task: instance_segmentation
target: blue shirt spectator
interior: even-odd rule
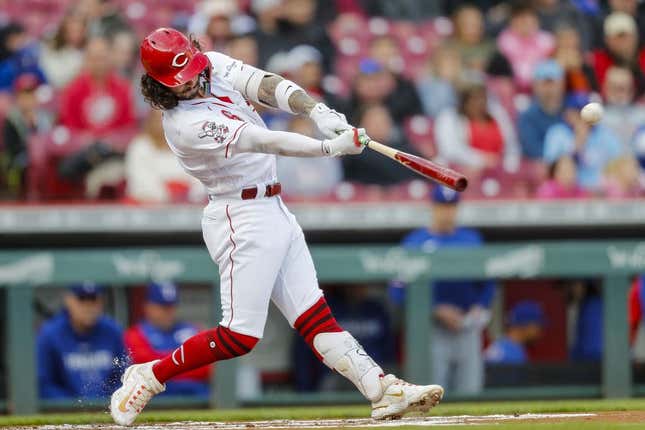
[[[527,300],[518,303],[512,308],[507,317],[507,327],[505,335],[491,344],[485,351],[485,359],[487,363],[498,364],[505,364],[518,365],[527,363],[528,359],[526,351],[526,345],[536,340],[541,336],[544,323],[544,317],[542,309],[539,304],[533,301]]]
[[[32,74],[38,77],[40,82],[46,82],[46,78],[39,65],[39,46],[36,44],[30,44],[21,48],[12,55],[0,63],[0,90],[5,91],[9,91],[12,89],[14,82],[20,75],[27,74]]]
[[[177,307],[179,300],[178,289],[174,283],[165,282],[148,284],[144,311],[145,317],[140,323],[128,329],[125,334],[125,344],[134,363],[143,363],[163,358],[177,348],[190,337],[195,336],[200,330],[196,325],[186,322],[177,320]],[[166,383],[166,390],[163,395],[193,395],[207,397],[209,393],[210,366],[205,366],[186,373]]]
[[[544,141],[548,128],[561,121],[561,117],[564,92],[564,72],[561,66],[554,60],[547,60],[537,65],[533,78],[533,89],[534,97],[529,107],[518,116],[518,132],[523,155],[528,158],[538,160],[542,159],[544,152]]]
[[[544,159],[551,164],[564,155],[572,155],[577,162],[578,166],[578,182],[584,188],[590,190],[598,189],[601,185],[603,171],[608,162],[620,156],[622,151],[621,143],[618,137],[608,128],[602,124],[590,126],[580,118],[580,110],[589,100],[585,94],[574,94],[567,97],[566,107],[564,115],[565,121],[550,127],[545,138]],[[577,144],[577,140],[583,142]]]
[[[118,387],[120,376],[128,362],[123,343],[121,330],[115,321],[103,314],[103,288],[91,283],[87,282],[72,287],[65,297],[65,309],[42,325],[37,341],[38,383],[41,398],[55,399],[99,398],[107,396]]]
[[[495,283],[491,281],[457,280],[437,281],[432,284],[433,305],[444,304],[450,304],[456,306],[465,312],[469,311],[473,306],[478,305],[484,308],[488,308],[493,298]],[[419,249],[425,252],[431,253],[442,247],[479,247],[482,243],[481,235],[475,230],[452,225],[447,228],[421,228],[413,231],[403,238],[401,245],[407,249]],[[459,197],[456,192],[442,187],[437,187],[433,190],[432,199],[435,204],[433,214],[436,222],[444,222],[439,218],[443,218],[442,212],[447,211],[454,212],[446,215],[448,223],[456,214],[456,207]],[[404,299],[404,285],[396,281],[391,284],[389,292],[391,298],[395,303],[402,304]]]

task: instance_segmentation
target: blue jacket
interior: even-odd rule
[[[537,102],[533,101],[527,110],[523,111],[518,117],[518,132],[523,155],[527,158],[541,160],[544,153],[544,143],[547,130],[553,125],[561,121],[561,114],[551,115],[543,111]]]
[[[433,304],[451,304],[460,308],[464,311],[468,311],[473,305],[479,305],[485,308],[489,307],[494,294],[495,285],[493,281],[456,280],[452,281],[435,281],[432,286]],[[405,249],[419,249],[430,253],[440,247],[479,247],[482,243],[479,233],[472,229],[460,227],[456,229],[452,234],[440,235],[423,228],[413,231],[404,238],[401,244]],[[390,297],[395,303],[402,304],[404,299],[404,284],[394,281],[390,286],[389,293]]]
[[[5,91],[11,91],[15,79],[21,75],[26,73],[33,74],[38,78],[40,82],[46,82],[46,78],[38,63],[39,55],[39,48],[37,44],[29,44],[18,51],[11,56],[0,63],[0,90]]]
[[[87,335],[78,335],[73,331],[67,311],[63,311],[42,325],[37,341],[38,383],[41,398],[51,399],[72,398],[96,398],[108,396],[118,387],[121,374],[128,362],[122,339],[122,331],[114,320],[106,316],[100,317],[94,329]]]
[[[588,295],[580,304],[577,323],[576,324],[576,336],[571,354],[574,360],[585,361],[599,361],[602,359],[603,345],[603,308],[602,298],[598,295]]]

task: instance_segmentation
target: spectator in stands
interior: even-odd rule
[[[394,91],[396,97],[389,102],[395,111],[402,110],[405,116],[422,113],[422,106],[418,93],[413,82],[402,74],[405,64],[402,58],[398,54],[402,49],[397,39],[388,35],[384,35],[375,38],[371,41],[368,50],[369,56],[392,74],[395,80],[396,84]],[[402,106],[398,107],[394,102],[399,100],[405,100],[405,110]]]
[[[34,74],[23,74],[16,79],[13,86],[14,102],[2,125],[2,142],[4,147],[0,155],[0,184],[4,182],[6,187],[1,194],[7,193],[8,198],[19,198],[24,197],[26,177],[29,161],[28,142],[30,137],[35,133],[47,131],[51,125],[50,119],[39,107],[36,91],[39,85],[39,79]]]
[[[38,383],[41,399],[65,399],[98,398],[107,396],[118,386],[120,376],[128,361],[123,342],[122,331],[116,322],[104,314],[104,288],[92,282],[71,285],[64,297],[64,310],[43,324],[37,338]]]
[[[36,75],[41,82],[45,82],[46,78],[38,63],[39,52],[39,48],[38,44],[31,41],[23,26],[16,22],[12,22],[0,29],[0,50],[4,59],[0,63],[0,91],[10,91],[17,77],[24,74],[31,74]]]
[[[556,45],[554,55],[555,60],[563,67],[565,75],[565,87],[567,92],[590,92],[599,90],[598,84],[596,80],[593,68],[589,65],[585,59],[580,40],[580,36],[576,28],[565,22],[559,25],[556,29],[555,35]]]
[[[390,34],[385,34],[376,36],[370,40],[368,48],[368,56],[378,62],[393,73],[398,76],[404,71],[406,64],[401,54],[402,52],[402,47],[397,38]]]
[[[122,31],[132,31],[127,21],[120,13],[121,8],[117,2],[109,0],[79,0],[75,5],[79,13],[87,20],[88,24],[89,35],[92,37],[100,36],[101,37],[111,38],[116,33]]]
[[[102,37],[94,37],[88,41],[85,54],[84,68],[80,75],[76,78],[66,87],[61,95],[60,112],[60,123],[75,131],[87,132],[95,136],[100,136],[117,130],[135,125],[134,106],[130,84],[115,72],[110,53],[110,45],[107,39]]]
[[[561,66],[554,60],[546,60],[536,66],[533,77],[533,91],[534,97],[528,109],[521,113],[518,118],[518,132],[523,156],[533,160],[541,160],[544,154],[544,139],[549,128],[560,121],[563,107],[564,93],[564,72]]]
[[[431,314],[433,318],[432,355],[433,380],[455,393],[472,394],[480,392],[483,385],[482,331],[490,321],[490,308],[495,288],[493,281],[460,280],[462,281],[442,281],[434,282],[431,289],[433,308]],[[410,233],[404,238],[401,244],[405,249],[419,249],[430,254],[439,248],[458,247],[467,247],[472,248],[481,246],[482,240],[478,232],[472,229],[457,226],[457,217],[459,194],[448,188],[437,186],[432,190],[431,223],[429,227],[421,228]],[[404,298],[404,283],[395,280],[388,291],[393,302],[402,303]]]
[[[578,185],[577,174],[577,167],[575,162],[571,156],[566,155],[557,159],[549,165],[548,172],[548,180],[539,186],[536,194],[539,199],[556,199],[583,198],[588,196],[588,193]]]
[[[325,7],[326,3],[322,2],[319,3],[314,0],[282,0],[283,5],[282,9],[281,18],[278,22],[278,27],[279,35],[283,40],[286,48],[291,48],[300,44],[304,44],[315,46],[322,54],[322,62],[324,70],[328,72],[332,70],[335,59],[336,52],[323,24],[315,20],[318,7]]]
[[[307,91],[307,93],[321,100],[325,100],[326,92],[322,85],[322,80],[324,75],[322,67],[322,54],[315,47],[308,45],[298,45],[289,51],[288,56],[290,71],[290,75],[295,82]]]
[[[360,157],[346,157],[342,160],[345,180],[366,184],[377,185],[391,185],[415,178],[415,173],[397,163],[393,163],[388,159],[373,151],[368,151]],[[385,106],[378,104],[366,105],[358,115],[356,125],[370,131],[370,137],[375,140],[404,152],[415,153],[412,149]]]
[[[623,198],[634,198],[642,196],[643,188],[639,181],[641,173],[640,165],[635,157],[630,154],[619,157],[610,161],[605,168],[603,182],[603,196],[616,199]]]
[[[85,19],[75,10],[71,8],[62,19],[56,32],[52,38],[42,45],[40,56],[40,65],[46,76],[48,82],[56,89],[64,87],[80,72],[83,62],[83,50],[85,45],[87,32],[87,27]]]
[[[361,284],[349,286],[344,285],[326,293],[330,304],[334,306],[334,315],[336,319],[343,327],[352,332],[365,351],[379,363],[392,363],[394,359],[394,346],[391,321],[387,310],[382,301],[373,295],[374,288],[370,285]],[[315,356],[299,336],[294,343],[293,351],[295,366],[294,380],[297,391],[337,391],[343,388],[351,389],[351,385],[342,377],[328,368],[319,360]]]
[[[611,66],[618,66],[626,68],[630,70],[634,78],[636,92],[637,96],[641,96],[645,91],[645,75],[643,71],[645,68],[645,50],[639,48],[638,41],[638,31],[633,17],[624,13],[618,12],[614,12],[605,19],[604,24],[605,47],[594,51],[593,56],[593,65],[596,77],[601,87],[604,87],[607,72]]]
[[[178,320],[177,315],[179,299],[177,287],[171,283],[155,283],[148,284],[143,320],[126,331],[124,337],[125,344],[133,363],[140,363],[149,362],[164,357],[180,346],[187,339],[201,331],[196,325]],[[194,395],[207,396],[209,392],[209,383],[210,369],[208,365],[181,375],[181,377],[166,384],[165,395]]]
[[[498,48],[511,64],[515,82],[519,90],[525,92],[529,90],[535,66],[543,60],[552,54],[555,44],[553,36],[545,31],[540,30],[538,16],[528,1],[515,1],[511,9],[511,16],[508,26],[499,36],[497,40]]]
[[[136,67],[138,63],[138,57],[134,56],[138,53],[138,42],[135,34],[128,30],[121,30],[114,33],[109,40],[112,56],[111,56],[114,69],[120,76],[129,79],[133,76]]]
[[[405,98],[396,93],[397,84],[396,77],[378,62],[372,59],[367,58],[360,61],[359,66],[359,73],[354,82],[348,108],[343,110],[348,116],[349,123],[358,123],[357,118],[365,106],[375,104],[384,104],[387,108],[396,123],[400,123],[406,118],[423,112],[421,104],[415,91],[412,99]]]
[[[613,66],[608,69],[603,89],[603,95],[605,100],[604,107],[603,123],[613,131],[620,139],[622,145],[625,150],[630,151],[632,142],[639,127],[645,123],[645,107],[641,104],[634,104],[635,90],[633,76],[629,69]]]
[[[621,12],[632,16],[636,22],[638,28],[639,40],[640,45],[645,45],[645,10],[641,1],[635,0],[607,0],[608,14],[615,12]],[[598,32],[597,32],[602,40],[602,28],[600,28]],[[603,44],[600,40],[599,46]],[[600,25],[602,25],[601,21]]]
[[[196,12],[191,19],[189,26],[189,32],[204,36],[204,39],[209,50],[221,51],[225,51],[228,44],[234,35],[232,28],[232,20],[239,12],[238,3],[234,0],[203,0],[196,6]]]
[[[441,111],[457,107],[457,92],[456,87],[461,76],[463,66],[461,57],[457,51],[451,47],[445,46],[441,46],[435,51],[428,63],[428,73],[420,78],[417,85],[417,90],[421,100],[425,114],[433,118],[437,117]]]
[[[496,48],[494,42],[487,38],[486,39],[484,17],[480,9],[472,4],[464,4],[456,9],[452,16],[454,31],[452,37],[445,42],[445,45],[455,50],[460,54],[462,62],[464,68],[478,71],[485,72],[492,58],[496,52]]]
[[[558,29],[566,26],[576,33],[580,39],[581,48],[585,51],[588,51],[592,45],[593,20],[578,9],[575,1],[567,0],[534,0],[533,3],[539,18],[541,28],[549,32],[556,33]]]
[[[552,163],[564,155],[571,155],[578,162],[578,182],[587,191],[600,191],[602,174],[608,162],[620,156],[622,149],[619,138],[607,127],[601,123],[591,126],[580,118],[580,109],[590,101],[588,95],[583,93],[573,93],[566,98],[563,116],[564,121],[556,124],[549,128],[545,137],[544,160],[548,163]]]
[[[256,67],[258,67],[259,62],[258,41],[250,34],[243,34],[232,38],[228,43],[226,53],[230,56],[239,60],[246,64]]]
[[[328,196],[341,181],[343,176],[343,170],[341,160],[334,157],[297,159],[293,157],[277,157],[277,168],[283,189],[283,193],[287,196],[302,199],[313,199]],[[287,130],[307,136],[320,138],[314,123],[309,118],[292,116]]]
[[[474,176],[483,169],[494,169],[508,166],[508,170],[515,168],[519,162],[519,149],[512,122],[501,106],[493,102],[489,103],[486,87],[482,78],[470,79],[463,82],[460,89],[457,109],[447,109],[440,113],[435,124],[435,138],[439,155],[443,161],[459,165],[463,168],[469,170]]]
[[[257,28],[253,34],[258,43],[259,61],[259,66],[265,69],[270,58],[277,53],[288,49],[278,35],[278,21],[282,13],[284,0],[252,0],[251,5],[251,11],[256,18],[257,24]]]
[[[127,149],[125,159],[127,195],[130,199],[140,202],[153,203],[201,202],[206,199],[205,188],[201,183],[185,172],[166,143],[161,121],[161,110],[150,110],[146,119],[143,132],[136,136]]]
[[[543,333],[543,327],[545,323],[543,312],[541,306],[536,302],[530,300],[526,300],[515,304],[508,314],[506,323],[507,327],[504,336],[491,344],[486,350],[484,354],[486,363],[497,364],[519,365],[528,363],[528,358],[526,350],[526,346],[539,339]]]

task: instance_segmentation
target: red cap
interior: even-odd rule
[[[191,80],[205,69],[209,63],[208,58],[192,45],[191,41],[182,33],[172,28],[159,28],[148,35],[143,41],[140,48],[141,61],[147,73],[155,80],[168,87],[175,87],[183,84]]]

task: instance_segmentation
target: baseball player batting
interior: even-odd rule
[[[352,382],[372,405],[372,418],[393,419],[413,411],[426,412],[442,400],[443,388],[437,385],[412,385],[384,372],[368,355],[352,335],[339,326],[327,304],[318,283],[314,266],[301,228],[280,197],[281,187],[276,175],[276,154],[299,157],[322,157],[360,154],[369,140],[365,132],[349,125],[343,115],[314,100],[295,83],[216,52],[201,52],[198,44],[175,29],[160,28],[148,35],[141,44],[140,53],[145,70],[141,84],[144,97],[154,108],[163,110],[163,126],[168,144],[186,171],[201,181],[208,189],[209,201],[202,218],[203,236],[211,257],[218,265],[220,274],[222,318],[218,326],[195,335],[163,359],[128,367],[122,378],[122,385],[111,397],[110,413],[118,425],[132,424],[153,396],[164,391],[166,381],[180,374],[220,360],[230,359],[250,352],[262,336],[271,299],[311,348],[318,358]],[[294,133],[269,130],[249,101],[310,117],[327,138],[321,141]]]

